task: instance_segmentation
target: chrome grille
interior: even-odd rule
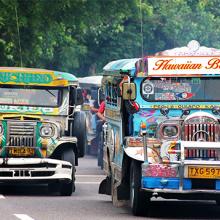
[[[184,131],[184,140],[187,141],[203,141],[214,142],[218,141],[218,125],[216,124],[185,124]]]
[[[199,141],[214,142],[218,141],[219,137],[219,125],[217,124],[204,124],[200,123],[202,124],[185,124],[184,127],[184,138],[182,138],[186,141]],[[200,159],[216,159],[217,157],[217,152],[216,150],[204,149],[187,149],[185,153],[186,160],[187,158]]]
[[[19,121],[8,121],[8,128],[7,141],[7,145],[10,146],[23,146],[34,147],[36,144],[35,135],[35,130],[36,124],[35,122]]]

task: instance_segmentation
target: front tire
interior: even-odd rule
[[[87,136],[86,121],[86,117],[85,112],[75,112],[74,115],[74,121],[72,127],[72,136],[77,138],[78,158],[79,157],[83,157],[85,154],[87,146]]]
[[[138,216],[142,216],[146,215],[149,208],[150,197],[148,197],[145,193],[140,191],[141,187],[141,163],[137,161],[133,160],[131,164],[130,171],[130,204],[132,211],[133,215]]]
[[[72,164],[72,176],[71,181],[67,183],[63,182],[61,183],[60,190],[60,194],[63,196],[70,196],[73,194],[71,193],[75,191],[75,155],[72,149],[67,149],[69,150],[65,150],[62,154],[62,160],[69,162]]]

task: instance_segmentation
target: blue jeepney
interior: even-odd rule
[[[117,60],[109,63],[104,67],[104,84],[106,109],[105,110],[106,123],[103,127],[104,131],[104,168],[107,178],[100,184],[99,193],[112,195],[113,204],[118,205],[123,201],[130,201],[130,205],[134,215],[141,215],[146,214],[152,197],[187,199],[210,199],[220,203],[220,94],[220,50],[202,46],[196,41],[190,41],[186,47],[176,48],[160,52],[154,55],[142,58]]]

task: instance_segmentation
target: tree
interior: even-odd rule
[[[70,72],[78,76],[82,76],[101,73],[103,66],[111,60],[138,57],[145,55],[153,54],[158,51],[186,45],[190,40],[195,39],[199,41],[202,45],[213,47],[219,47],[219,24],[220,24],[218,0],[209,1],[205,0],[92,0],[0,0],[0,61],[2,66],[21,66],[40,68],[45,68]]]

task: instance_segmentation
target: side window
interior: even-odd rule
[[[117,87],[118,86],[114,85],[112,87],[112,104],[116,106],[117,106]]]
[[[118,89],[116,84],[108,83],[106,89],[106,98],[107,96],[106,101],[108,105],[110,105],[114,107],[114,106],[117,107],[118,103],[118,98],[117,93]]]
[[[106,87],[106,100],[107,104],[111,104],[111,85],[109,82]]]

